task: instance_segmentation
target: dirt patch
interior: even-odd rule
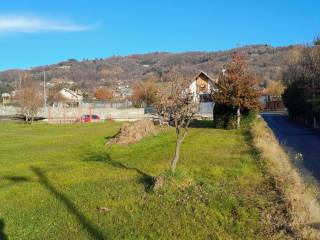
[[[145,137],[153,135],[156,135],[159,131],[159,130],[150,119],[143,119],[132,123],[124,123],[120,129],[119,133],[113,138],[109,141],[108,140],[107,145],[113,144],[117,144],[125,146],[132,144],[138,143],[140,141]]]

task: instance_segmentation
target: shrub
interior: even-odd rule
[[[237,128],[237,124],[236,117],[237,119],[236,113],[237,109],[234,107],[229,105],[219,104],[215,104],[214,111],[214,127],[217,128],[229,129],[233,129]],[[257,112],[252,110],[245,109],[243,110],[242,111],[242,118],[241,127],[247,127],[253,122],[256,117]]]

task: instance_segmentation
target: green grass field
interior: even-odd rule
[[[137,144],[127,147],[113,146],[109,148],[105,146],[106,139],[111,137],[118,131],[119,123],[108,122],[101,124],[59,125],[35,124],[31,126],[20,124],[0,124],[0,238],[25,240],[36,239],[224,239],[267,239],[277,232],[276,220],[269,219],[278,208],[274,201],[274,197],[271,178],[263,176],[263,165],[248,143],[248,137],[245,131],[211,129],[207,128],[192,128],[183,146],[177,173],[169,186],[155,192],[148,190],[153,177],[167,170],[174,150],[174,131],[170,130],[148,138]],[[96,208],[106,207],[111,211],[101,211]]]

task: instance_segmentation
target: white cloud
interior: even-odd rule
[[[31,16],[16,16],[0,15],[0,33],[25,33],[48,32],[72,32],[87,31],[92,29],[93,26],[76,24],[71,22],[63,21],[59,21],[51,19],[37,17]]]

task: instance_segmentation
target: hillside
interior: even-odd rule
[[[288,53],[295,46],[281,47],[273,47],[266,45],[251,45],[226,51],[212,52],[200,52],[172,53],[160,52],[122,57],[118,56],[102,59],[87,60],[79,61],[72,59],[52,65],[36,67],[31,70],[32,77],[37,80],[42,80],[43,74],[45,70],[48,81],[55,79],[64,79],[68,81],[72,81],[81,88],[90,89],[93,87],[103,85],[110,86],[118,82],[130,85],[134,82],[142,79],[151,74],[155,75],[160,81],[163,81],[163,76],[173,65],[179,65],[186,71],[192,75],[201,70],[205,71],[214,78],[218,75],[222,67],[232,52],[236,51],[244,55],[247,59],[251,70],[256,73],[261,82],[265,82],[271,80],[277,80],[281,79],[281,72],[286,65]],[[0,73],[0,82],[2,89],[6,88],[8,84],[12,86],[16,80],[15,74],[17,70],[9,70]]]

